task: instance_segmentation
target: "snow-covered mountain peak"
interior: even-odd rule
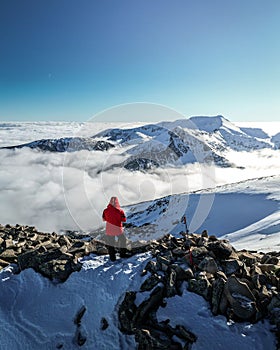
[[[227,127],[230,126],[226,124],[229,124],[234,127],[235,126],[222,116],[218,115],[219,116],[196,116],[189,118],[189,123],[192,128],[194,128],[205,131],[211,133],[219,129],[223,126],[226,125]]]
[[[227,132],[228,133],[237,135],[240,134],[245,134],[240,128],[232,123],[227,119],[220,115],[216,115],[218,116],[198,116],[192,117],[189,119],[190,127],[205,131],[208,133],[212,133],[217,132],[223,130]]]

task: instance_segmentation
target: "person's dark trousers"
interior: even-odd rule
[[[127,253],[126,244],[126,238],[124,234],[122,234],[118,236],[118,243],[120,250],[120,257],[122,258],[126,257],[126,251]]]
[[[116,259],[116,254],[115,247],[116,243],[115,240],[115,236],[106,236],[106,238],[107,248],[109,253],[110,259],[111,261],[115,261]]]
[[[118,247],[120,251],[120,257],[122,258],[126,257],[126,251],[127,253],[126,244],[126,238],[124,234],[120,234],[122,235],[114,236],[106,236],[106,239],[107,247],[111,261],[115,261],[116,259],[116,252],[115,248]],[[116,242],[116,238],[117,236],[117,241],[119,242]]]

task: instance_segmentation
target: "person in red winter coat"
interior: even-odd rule
[[[106,221],[106,240],[111,261],[116,261],[116,252],[115,247],[117,246],[116,237],[120,248],[120,256],[125,258],[126,254],[126,238],[124,234],[123,224],[122,223],[126,221],[126,217],[124,212],[121,208],[117,197],[111,197],[110,201],[107,207],[103,212],[103,221]]]

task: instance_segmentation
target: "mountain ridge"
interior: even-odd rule
[[[238,151],[248,151],[266,149],[276,149],[280,148],[279,134],[265,138],[267,134],[258,129],[250,128],[240,128],[222,116],[208,117],[199,116],[173,121],[168,121],[129,128],[113,128],[104,130],[90,137],[82,137],[78,136],[54,139],[43,139],[19,145],[2,147],[2,149],[19,149],[25,147],[51,152],[73,152],[82,150],[93,151],[107,151],[115,147],[115,152],[125,157],[125,161],[111,166],[123,167],[132,171],[148,171],[154,168],[169,166],[178,167],[192,163],[199,163],[214,164],[221,167],[232,167],[236,166],[227,158],[226,153],[231,150]]]

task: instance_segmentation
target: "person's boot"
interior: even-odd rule
[[[123,258],[127,258],[128,257],[127,253],[127,249],[125,248],[120,248],[120,257]]]
[[[113,246],[109,246],[108,249],[111,262],[112,261],[116,261],[116,257],[115,248]]]

